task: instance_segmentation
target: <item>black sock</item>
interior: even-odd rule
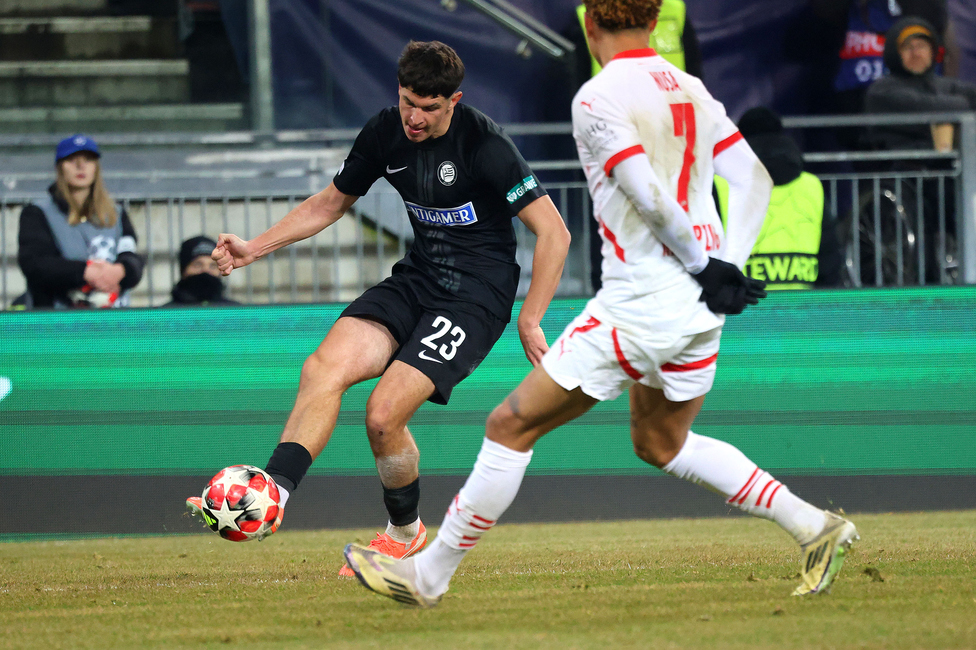
[[[294,491],[305,475],[313,461],[311,455],[307,449],[299,443],[291,442],[282,442],[277,446],[267,464],[265,470],[275,481],[278,485],[284,488],[290,493]]]
[[[395,526],[403,526],[411,524],[419,518],[419,511],[420,491],[419,477],[414,482],[399,488],[392,488],[383,487],[384,497],[384,502],[390,516],[390,523]]]

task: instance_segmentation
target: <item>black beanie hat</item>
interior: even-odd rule
[[[182,275],[187,266],[196,258],[203,255],[210,256],[213,251],[216,247],[216,242],[208,237],[202,235],[188,239],[182,243],[179,254],[180,274]]]
[[[775,133],[783,131],[783,126],[780,117],[774,112],[768,108],[764,107],[755,107],[746,111],[739,120],[738,125],[740,131],[744,137],[749,138],[750,136],[768,133]]]

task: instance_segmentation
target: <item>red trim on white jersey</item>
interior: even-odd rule
[[[659,368],[663,372],[686,372],[706,367],[716,361],[718,353],[715,354],[707,358],[685,364],[679,364],[665,363]]]
[[[571,338],[576,332],[584,333],[602,324],[600,321],[594,317],[591,316],[586,323],[573,329],[570,333],[567,338]]]
[[[658,55],[653,48],[640,48],[621,52],[612,57],[611,61],[613,60],[627,58],[640,58],[654,56]]]
[[[613,328],[611,334],[618,363],[628,376],[635,380],[639,380],[644,376],[639,372],[633,368],[626,358],[619,343],[616,328]]]
[[[624,249],[620,246],[614,233],[608,229],[606,225],[600,218],[599,223],[600,227],[603,231],[604,235],[609,242],[613,245],[616,255],[621,261],[626,262]]]
[[[618,164],[624,160],[635,155],[646,153],[642,145],[638,144],[627,148],[615,154],[608,159],[604,166],[604,171],[607,177],[611,177],[613,168]]]
[[[740,140],[744,138],[740,131],[736,131],[735,133],[719,142],[715,146],[713,152],[713,157],[717,156]]]
[[[575,333],[580,332],[584,333],[601,325],[600,321],[594,317],[591,316],[586,323],[573,329],[568,336],[564,338],[560,338],[560,358],[565,352],[565,347],[566,341],[572,338]]]

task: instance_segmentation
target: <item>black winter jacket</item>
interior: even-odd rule
[[[171,291],[172,301],[163,305],[163,307],[196,306],[240,305],[240,303],[223,295],[224,285],[220,279],[206,274],[200,274],[184,278],[177,283]]]
[[[923,74],[914,74],[904,68],[897,47],[898,36],[908,27],[918,25],[936,33],[931,24],[919,18],[907,17],[895,23],[886,35],[884,62],[890,74],[873,83],[868,89],[865,100],[865,110],[869,113],[910,113],[976,110],[976,85],[958,80],[935,76],[934,64]],[[877,127],[872,130],[871,143],[876,149],[930,149],[934,146],[929,124],[911,125]]]

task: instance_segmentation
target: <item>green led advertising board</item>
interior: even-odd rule
[[[110,310],[77,312],[11,312],[0,314],[0,474],[16,476],[126,474],[205,475],[232,463],[265,464],[293,404],[302,362],[315,349],[343,308],[343,304],[211,308]],[[976,474],[976,287],[774,293],[758,307],[728,319],[719,356],[717,380],[693,429],[729,441],[769,471],[793,474]],[[449,407],[426,404],[411,422],[425,474],[467,474],[480,447],[485,417],[529,370],[513,323],[480,368],[455,390]],[[549,434],[537,447],[530,474],[632,474],[652,471],[634,456],[629,439],[626,395]],[[311,474],[372,475],[375,471],[363,426],[366,399],[375,381],[348,390],[332,441],[312,467]],[[543,324],[551,341],[584,306],[585,300],[555,300]]]

